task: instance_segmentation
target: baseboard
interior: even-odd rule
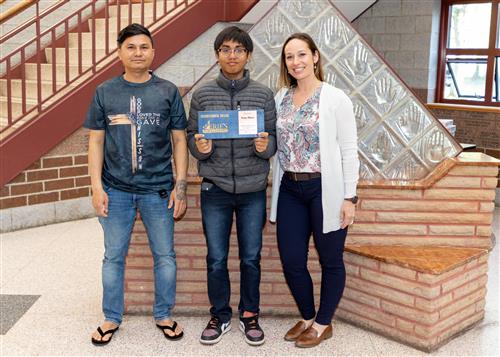
[[[87,218],[95,216],[95,212],[92,206],[90,197],[83,197],[74,199],[12,208],[0,210],[0,232],[2,233],[56,223]]]

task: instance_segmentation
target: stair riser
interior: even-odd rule
[[[146,3],[144,6],[144,17],[153,17],[153,3]],[[140,17],[141,13],[141,4],[131,4],[132,12],[132,16]],[[109,8],[109,13],[110,17],[118,17],[118,7],[115,5],[111,5]],[[156,7],[156,11],[157,17],[161,13],[163,13],[164,5],[164,1],[157,1]],[[120,14],[121,17],[128,16],[129,12],[129,5],[125,4],[126,5],[121,5]],[[167,5],[167,9],[170,9],[173,5],[174,1],[170,0]]]
[[[22,97],[22,85],[20,80],[13,81],[11,83],[11,94],[13,98],[19,98],[20,101]],[[37,100],[37,86],[35,82],[26,83],[26,99]],[[42,99],[45,99],[53,93],[51,83],[42,83],[42,92],[41,90]],[[6,97],[7,95],[7,84],[4,79],[0,84],[0,95]],[[58,89],[62,87],[62,84],[57,84]]]
[[[82,44],[81,49],[92,49],[92,33],[82,33]],[[96,47],[98,49],[105,49],[105,38],[104,33],[97,33],[95,41]],[[68,41],[68,47],[78,49],[78,33],[70,33]],[[117,38],[116,32],[110,32],[108,38],[108,45],[110,50],[115,49],[117,46],[116,42]]]
[[[41,77],[42,81],[52,81],[52,65],[48,64],[41,66]],[[26,79],[33,80],[37,80],[37,68],[35,64],[26,64]],[[56,82],[64,82],[66,77],[65,66],[61,65],[56,65]],[[70,66],[69,69],[69,78],[70,80],[76,77],[78,73],[78,67]],[[90,67],[87,65],[82,65],[82,71]]]
[[[20,103],[13,102],[12,105],[12,117],[15,118],[21,115],[22,113],[22,104]],[[1,101],[0,102],[0,109],[1,117],[5,119],[0,121],[5,121],[5,125],[8,121],[6,120],[8,112],[7,102],[3,100]],[[26,107],[27,111],[33,107],[35,106],[32,104],[28,104],[27,102]]]
[[[95,19],[95,25],[97,32],[105,32],[106,28],[106,19]],[[109,31],[116,31],[117,27],[117,18],[109,18],[108,23],[108,27]],[[126,26],[129,22],[128,16],[121,16],[120,29]],[[153,23],[153,19],[151,15],[151,17],[144,17],[144,21],[145,27]],[[136,17],[132,17],[132,23],[141,23],[141,19],[140,15]],[[89,26],[91,32],[93,28],[93,21],[89,19]]]
[[[56,64],[66,64],[66,50],[63,48],[56,48]],[[70,65],[78,65],[78,48],[70,48],[68,52],[69,62]],[[82,63],[88,65],[92,64],[92,53],[91,49],[83,49],[81,57]],[[46,48],[45,52],[48,63],[53,63],[52,56],[52,48]],[[104,49],[96,49],[96,61],[104,57],[105,51]]]

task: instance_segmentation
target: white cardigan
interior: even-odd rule
[[[349,198],[356,195],[356,186],[358,181],[359,163],[357,151],[357,132],[352,103],[348,96],[341,90],[324,82],[320,93],[319,112],[319,131],[322,193],[323,223],[323,234],[340,229],[341,221],[341,209],[344,198]],[[273,180],[271,206],[270,221],[275,222],[276,218],[279,189],[283,172],[278,159],[278,153],[272,159]],[[283,88],[275,96],[276,108],[279,112],[279,108],[288,88]]]

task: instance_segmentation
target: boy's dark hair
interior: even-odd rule
[[[134,23],[127,26],[120,31],[117,38],[118,47],[120,47],[127,38],[138,35],[145,35],[150,39],[152,47],[153,45],[153,40],[150,32],[147,28],[142,25],[135,23]]]
[[[221,31],[217,36],[214,42],[214,50],[217,52],[222,44],[226,41],[232,41],[236,42],[241,43],[246,50],[250,53],[253,51],[253,42],[248,33],[236,26],[230,26]]]

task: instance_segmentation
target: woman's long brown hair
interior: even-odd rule
[[[306,33],[295,33],[287,38],[282,47],[281,55],[280,74],[279,83],[280,87],[289,87],[297,85],[297,80],[292,76],[288,72],[287,65],[286,67],[285,48],[286,46],[291,40],[296,39],[306,42],[313,55],[316,53],[318,54],[318,59],[314,73],[317,78],[321,81],[325,80],[324,79],[321,60],[321,55],[319,50],[311,36]]]

